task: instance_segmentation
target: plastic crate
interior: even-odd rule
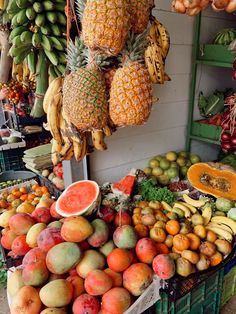
[[[194,121],[192,125],[191,134],[195,136],[206,138],[214,140],[219,140],[221,132],[222,132],[222,128],[219,126],[209,124],[201,123],[201,119],[200,121]]]
[[[25,168],[24,165],[22,158],[24,153],[24,148],[19,147],[14,149],[4,150],[0,151],[0,172],[4,172],[10,170],[22,170]]]
[[[38,178],[36,177],[38,176],[34,173],[29,171],[17,171],[12,170],[8,171],[4,171],[6,172],[0,174],[0,182],[4,182],[16,180],[20,179],[21,181],[20,183],[25,182],[34,179]],[[11,186],[19,183],[20,182],[14,183],[13,181],[12,185],[7,185],[6,189],[7,188]],[[0,189],[1,191],[1,187],[0,185]]]
[[[58,199],[60,195],[61,195],[63,191],[60,190],[56,188],[56,187],[51,181],[46,178],[39,175],[38,176],[38,180],[36,180],[40,183],[39,184],[47,187],[51,195],[55,197],[57,199]]]
[[[221,306],[223,306],[232,296],[236,295],[236,266],[232,268],[224,278],[223,285],[222,293],[221,298]]]
[[[221,292],[223,284],[223,280],[224,272],[223,268],[222,268],[209,277],[204,281],[196,287],[192,289],[189,293],[184,296],[176,301],[171,301],[170,297],[165,292],[161,292],[161,299],[154,305],[152,309],[152,313],[159,314],[184,314],[189,313],[193,314],[208,313],[212,313],[217,314],[220,310],[220,304]]]
[[[228,50],[228,46],[220,45],[208,44],[204,44],[206,45],[201,45],[199,46],[198,59],[200,60],[207,61],[222,62],[232,64],[234,60],[235,54]]]

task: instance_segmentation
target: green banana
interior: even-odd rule
[[[62,52],[58,52],[58,59],[60,64],[66,64],[67,62],[66,58],[66,54]]]
[[[12,39],[18,35],[21,35],[22,33],[23,32],[27,30],[28,29],[24,26],[19,26],[15,28],[11,31],[9,38],[10,40],[14,40]]]
[[[53,65],[57,66],[59,62],[58,63],[58,58],[55,52],[51,51],[49,51],[45,49],[44,51],[46,55],[49,60]]]
[[[49,26],[45,25],[40,28],[40,29],[42,33],[42,34],[46,35],[50,35],[51,33],[51,28]]]
[[[16,3],[19,8],[24,8],[28,7],[29,3],[28,0],[15,0]]]
[[[54,66],[52,64],[49,66],[48,73],[48,74],[54,78],[57,78],[58,77],[56,73],[55,74]]]
[[[52,32],[54,36],[58,36],[58,38],[61,34],[61,31],[58,25],[56,24],[52,24],[51,26]]]
[[[22,9],[17,13],[17,17],[16,20],[18,24],[18,25],[22,25],[28,22],[28,19],[26,15],[26,9],[24,9],[26,8]]]
[[[42,41],[41,43],[43,48],[49,51],[50,51],[54,50],[52,48],[51,37],[50,39],[45,35],[42,34]]]
[[[57,15],[58,17],[57,13],[51,12],[46,12],[46,16],[47,20],[51,23],[55,23],[57,20]]]
[[[30,47],[26,47],[25,50],[24,50],[20,53],[16,54],[18,55],[14,57],[14,61],[17,65],[18,64],[22,63],[29,53],[30,51]]]
[[[57,16],[58,20],[61,25],[66,26],[67,22],[65,14],[61,13],[62,12],[57,12]]]
[[[38,2],[34,2],[33,7],[33,8],[36,13],[40,13],[43,12],[44,8],[43,10],[43,6],[42,3]]]
[[[26,15],[27,17],[30,21],[35,19],[36,15],[36,13],[32,7],[30,7],[26,9]]]
[[[58,69],[63,76],[65,74],[66,66],[64,64],[59,64],[57,67],[57,68]]]
[[[21,35],[18,35],[14,37],[12,41],[13,45],[16,47],[18,47],[22,44],[21,39]]]
[[[17,5],[15,0],[9,0],[6,11],[7,11],[8,14],[14,14],[14,15],[19,12],[19,7]]]
[[[64,38],[58,38],[58,39],[65,48],[67,48],[67,40]]]
[[[60,51],[64,51],[64,47],[59,40],[55,37],[50,37],[51,41],[52,41],[53,47]]]
[[[34,51],[32,51],[28,54],[27,58],[27,62],[30,72],[34,74],[35,72],[36,74],[36,63],[37,65],[36,55]]]
[[[55,10],[60,11],[63,13],[65,12],[65,3],[57,3],[55,6]]]
[[[40,48],[41,46],[41,37],[39,33],[34,33],[32,37],[32,45],[36,48]]]
[[[44,1],[43,4],[44,10],[47,11],[53,11],[55,8],[55,4],[53,2],[49,1]]]
[[[20,36],[22,44],[23,43],[27,43],[25,44],[29,43],[29,45],[32,41],[32,39],[33,33],[30,31],[24,31],[21,35],[22,36]]]
[[[40,27],[44,26],[46,22],[46,18],[44,14],[37,14],[36,18],[35,19],[35,24],[39,27]]]
[[[59,77],[61,76],[61,73],[57,67],[58,66],[54,66],[54,70],[58,78]]]

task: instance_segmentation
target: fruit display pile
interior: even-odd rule
[[[64,190],[64,179],[63,168],[61,163],[60,163],[53,167],[52,171],[51,171],[48,169],[44,169],[41,174],[42,174],[42,176],[46,178],[52,182],[59,190]]]
[[[169,33],[162,23],[150,14],[154,5],[154,0],[149,0],[145,2],[129,1],[120,2],[115,0],[101,1],[88,1],[84,2],[76,0],[75,5],[78,15],[73,17],[82,28],[79,38],[77,36],[74,41],[70,40],[67,51],[67,66],[70,73],[63,78],[59,77],[50,84],[44,99],[43,108],[47,114],[48,128],[51,132],[53,137],[52,158],[54,164],[73,157],[78,161],[83,159],[85,155],[95,149],[102,151],[108,148],[104,141],[104,136],[111,136],[117,127],[142,125],[148,121],[153,102],[152,83],[161,84],[171,79],[165,72],[165,61],[169,51],[170,43]],[[148,30],[149,19],[151,24]],[[117,10],[112,9],[117,6]]]
[[[171,181],[185,178],[188,170],[191,165],[197,163],[201,161],[201,159],[198,155],[194,154],[190,154],[184,151],[177,152],[171,151],[162,156],[160,155],[155,156],[149,160],[148,167],[145,167],[144,170],[145,174],[153,178],[156,178],[161,185],[168,185]]]
[[[228,13],[233,13],[236,9],[236,4],[234,0],[173,0],[172,3],[172,10],[179,13],[183,14],[187,14],[191,16],[194,16],[200,13],[201,11],[206,9],[207,7],[211,5],[211,8],[216,12],[224,11],[224,10]]]
[[[236,231],[235,201],[221,197],[213,197],[211,191],[208,195],[199,193],[189,194],[187,190],[181,195],[176,195],[166,188],[155,186],[158,191],[159,200],[146,199],[146,184],[150,179],[140,170],[135,170],[116,183],[107,183],[100,187],[93,181],[79,181],[66,188],[57,201],[51,197],[46,188],[35,185],[29,188],[16,188],[0,194],[2,212],[0,219],[2,230],[1,244],[11,256],[23,256],[22,267],[11,274],[8,281],[8,293],[12,300],[11,313],[16,314],[24,307],[25,314],[44,314],[54,311],[63,314],[72,312],[76,314],[88,312],[98,314],[101,309],[103,313],[119,314],[124,313],[152,282],[154,275],[166,281],[177,274],[183,277],[217,266],[229,255],[233,248]],[[204,167],[203,163],[196,163],[189,168],[191,183],[191,167]],[[193,187],[198,184],[193,182]]]

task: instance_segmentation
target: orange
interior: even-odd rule
[[[173,241],[173,245],[177,250],[181,251],[186,250],[188,249],[190,245],[190,241],[186,235],[180,234],[178,234],[174,236]]]
[[[176,220],[169,220],[166,224],[166,232],[167,230],[168,234],[173,235],[175,235],[179,233],[180,229],[180,225],[178,221]]]
[[[39,186],[38,184],[34,184],[31,189],[33,190],[31,191],[35,191]]]
[[[28,192],[26,187],[22,187],[18,190],[23,194],[27,194],[27,192]]]
[[[20,196],[20,200],[23,201],[27,200],[28,196],[27,194],[23,194]]]
[[[48,192],[48,188],[46,186],[42,186],[41,188],[41,192],[44,194]]]
[[[201,242],[200,238],[195,234],[193,233],[189,233],[185,236],[187,236],[190,242],[190,244],[189,249],[193,250],[197,250],[199,247],[201,243]]]

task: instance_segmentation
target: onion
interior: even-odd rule
[[[222,142],[224,143],[221,143],[222,150],[227,152],[231,150],[232,147],[230,143],[226,142]]]
[[[223,132],[221,135],[221,141],[224,142],[230,142],[231,141],[231,137],[230,133],[226,132]]]
[[[209,4],[210,0],[201,0],[200,4],[198,5],[203,9],[205,9]]]
[[[232,134],[231,140],[231,144],[234,146],[236,146],[236,134],[234,134],[233,136]]]
[[[216,8],[220,10],[224,10],[228,5],[230,1],[231,0],[213,0],[213,4]]]
[[[200,2],[200,0],[183,0],[183,3],[186,8],[192,9],[199,6]]]
[[[225,9],[227,11],[225,12],[232,13],[235,11],[236,11],[236,0],[231,0]]]
[[[233,69],[236,70],[236,59],[235,57],[233,64]]]
[[[232,77],[233,80],[236,80],[236,70],[233,70]]]
[[[174,2],[173,5],[174,10],[178,13],[184,14],[186,11],[186,9],[184,5],[181,0],[178,0]]]

